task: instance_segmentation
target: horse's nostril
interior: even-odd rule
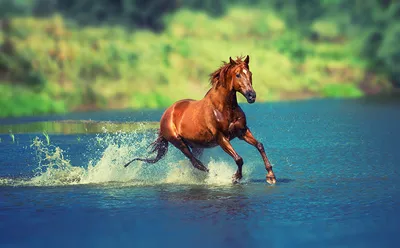
[[[256,95],[255,91],[249,90],[250,91],[246,91],[244,94],[245,97],[249,100],[254,100],[256,97]]]
[[[256,97],[256,93],[253,91],[249,91],[247,92],[246,92],[245,96],[248,102],[251,103],[255,102]]]

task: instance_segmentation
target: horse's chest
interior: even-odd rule
[[[239,136],[244,128],[245,128],[245,121],[244,117],[235,115],[230,113],[226,114],[224,114],[217,110],[214,110],[214,114],[217,122],[218,124],[218,129],[228,136],[232,138]]]
[[[238,117],[240,118],[236,118],[231,122],[230,123],[228,129],[229,136],[230,138],[234,138],[237,137],[242,136],[243,132],[245,129],[246,125],[243,117]]]

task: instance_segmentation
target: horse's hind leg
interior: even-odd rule
[[[172,144],[182,152],[190,161],[194,167],[202,171],[208,172],[209,171],[207,167],[204,166],[200,160],[198,160],[190,150],[188,146],[184,143],[180,137],[173,138],[168,141]]]
[[[202,148],[193,148],[192,151],[193,155],[198,159],[200,159],[201,155],[202,156],[204,149]]]

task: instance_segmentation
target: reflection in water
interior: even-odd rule
[[[294,179],[286,178],[278,178],[277,181],[277,183],[290,183],[295,181]],[[251,180],[247,180],[251,183],[265,183],[265,179],[249,179]]]
[[[197,205],[197,214],[188,216],[191,220],[199,218],[211,219],[212,220],[221,218],[224,219],[246,219],[252,211],[250,207],[250,200],[243,192],[241,185],[234,185],[236,186],[219,188],[215,187],[194,186],[189,188],[186,190],[171,191],[170,189],[161,189],[159,192],[160,196],[160,200],[165,201],[174,206]]]
[[[193,226],[193,223],[197,223],[199,231],[213,246],[217,247],[223,245],[238,247],[250,247],[257,242],[252,234],[255,223],[251,218],[254,214],[256,206],[252,204],[250,199],[243,189],[246,186],[238,185],[223,187],[215,187],[193,186],[183,189],[181,188],[175,191],[170,188],[159,189],[159,200],[167,205],[170,213],[174,213],[172,218],[179,223],[183,222]],[[174,219],[179,216],[178,220]]]
[[[0,125],[0,134],[17,133],[39,133],[46,132],[52,134],[62,134],[66,135],[71,134],[95,134],[107,132],[118,132],[122,130],[125,132],[144,131],[158,128],[158,122],[119,122],[97,121],[88,121],[84,120],[76,121],[69,120],[71,121],[47,121],[30,123],[14,124],[4,125]]]

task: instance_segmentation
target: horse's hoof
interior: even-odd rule
[[[236,178],[232,178],[232,184],[239,184],[240,183],[240,179]]]
[[[232,183],[235,184],[236,184],[240,183],[240,179],[235,177],[232,178]]]
[[[271,185],[272,185],[276,184],[276,180],[275,177],[271,177],[267,176],[266,178],[266,182],[270,184]]]
[[[240,183],[241,177],[235,174],[232,176],[232,183],[235,184]]]

